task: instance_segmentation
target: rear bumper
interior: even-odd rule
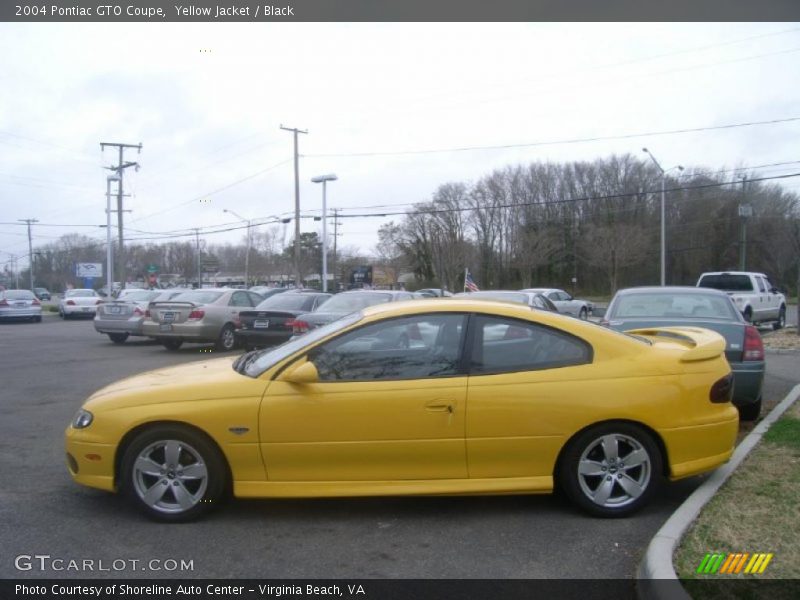
[[[66,314],[72,315],[73,314],[94,315],[96,314],[97,309],[96,305],[89,306],[71,305],[62,305],[62,311]]]
[[[733,404],[738,407],[754,403],[761,398],[761,392],[765,371],[765,363],[761,361],[730,363],[734,377],[734,387]]]
[[[0,310],[0,319],[8,319],[23,318],[28,319],[34,317],[40,317],[42,313],[41,307],[29,307],[31,308],[10,309]]]
[[[136,336],[143,336],[142,327],[142,317],[125,320],[107,320],[95,317],[94,324],[95,330],[102,334],[113,333],[127,333]]]
[[[179,339],[187,341],[206,342],[212,342],[217,340],[222,327],[214,325],[207,325],[199,323],[169,323],[171,326],[170,330],[162,330],[160,325],[168,325],[149,321],[145,321],[142,326],[143,335],[154,338],[175,339]]]
[[[235,336],[237,340],[249,344],[264,344],[273,345],[282,343],[289,340],[293,335],[292,330],[280,331],[275,331],[251,329],[240,329],[235,331]]]
[[[669,479],[680,479],[712,470],[727,462],[733,452],[736,438],[739,428],[739,420],[738,411],[729,404],[724,420],[714,423],[663,430],[659,431],[666,448],[669,465]]]

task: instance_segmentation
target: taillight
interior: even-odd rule
[[[103,303],[103,300],[102,299],[98,299],[96,302],[96,305],[99,305]]]
[[[32,302],[33,305],[36,306],[40,306],[41,304],[41,303],[38,299],[34,299]]]
[[[73,306],[75,305],[75,302],[72,300],[68,300],[66,303],[66,305]]]
[[[203,310],[192,310],[188,316],[188,320],[200,320],[204,317],[204,313],[205,314]]]
[[[239,329],[242,328],[242,323],[239,317],[238,316],[234,318],[233,324],[235,329]]]
[[[764,361],[764,349],[762,340],[757,328],[751,325],[747,325],[745,331],[743,361]]]
[[[290,323],[293,330],[293,334],[297,335],[298,334],[303,334],[309,331],[309,324],[305,321],[294,319],[287,322],[287,327]]]
[[[733,374],[729,372],[729,374],[715,382],[710,391],[710,401],[713,403],[727,403],[732,400],[734,384]]]
[[[0,306],[9,306],[9,305],[6,299],[2,299],[4,300],[0,300]]]
[[[134,316],[140,316],[144,315],[145,316],[149,316],[149,314],[142,311],[139,307],[135,307],[134,311],[133,312]]]

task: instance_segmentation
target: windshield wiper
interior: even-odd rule
[[[256,359],[260,354],[263,350],[252,350],[242,355],[234,362],[233,366],[236,371],[240,374],[246,374],[246,370]]]

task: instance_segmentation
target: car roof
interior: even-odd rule
[[[626,295],[640,293],[661,293],[665,294],[674,293],[680,293],[684,294],[689,293],[708,295],[719,295],[728,297],[727,293],[723,291],[711,288],[707,288],[691,286],[644,286],[640,287],[636,287],[619,290],[615,295]]]
[[[759,272],[747,271],[717,271],[713,272],[704,272],[699,276],[702,277],[708,275],[751,275],[767,277],[764,273]]]

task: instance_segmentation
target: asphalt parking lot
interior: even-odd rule
[[[411,578],[632,578],[648,541],[675,508],[701,483],[700,477],[668,485],[658,501],[633,518],[606,521],[585,516],[555,496],[234,501],[203,521],[180,525],[150,523],[114,495],[73,485],[64,464],[62,436],[68,421],[89,394],[112,381],[153,368],[215,357],[208,346],[189,345],[173,353],[152,342],[132,338],[120,347],[94,331],[90,320],[64,321],[48,314],[42,323],[0,324],[0,399],[3,417],[0,421],[0,469],[5,479],[0,491],[0,578],[88,577]],[[764,395],[767,406],[779,401],[799,380],[796,355],[769,355]],[[94,560],[93,570],[83,571],[17,570],[15,557],[37,554],[68,560]],[[152,560],[194,561],[191,571],[150,570],[142,565]],[[124,568],[98,571],[99,560],[107,567],[113,564]]]

